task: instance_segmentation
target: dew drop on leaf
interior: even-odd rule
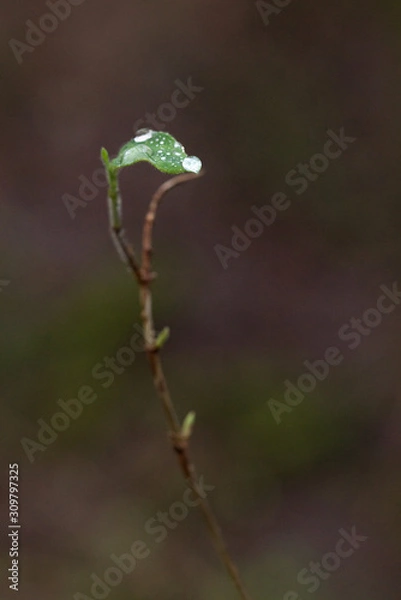
[[[199,173],[202,167],[202,163],[200,159],[198,157],[194,156],[190,156],[185,158],[182,163],[183,168],[188,172]]]
[[[137,143],[146,141],[152,138],[153,135],[153,131],[149,129],[142,129],[137,131],[135,135],[134,140]]]

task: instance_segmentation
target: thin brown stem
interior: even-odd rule
[[[181,184],[196,178],[202,175],[202,171],[198,174],[191,173],[179,175],[172,178],[163,183],[156,191],[153,196],[149,205],[147,213],[145,217],[142,240],[142,270],[149,275],[151,274],[151,266],[153,247],[153,228],[156,217],[157,211],[161,201],[167,192]]]
[[[127,266],[129,270],[133,273],[138,280],[141,276],[141,273],[139,264],[132,246],[126,238],[124,230],[120,228],[116,227],[111,227],[111,236],[116,249],[118,254],[122,260]]]
[[[229,553],[216,518],[210,506],[205,497],[205,493],[198,484],[199,478],[189,456],[189,439],[182,434],[180,424],[169,390],[164,372],[160,355],[160,349],[156,343],[152,303],[151,285],[154,278],[152,271],[153,229],[158,207],[165,194],[173,188],[202,174],[179,175],[163,183],[152,197],[144,222],[142,241],[142,259],[140,269],[137,263],[130,244],[126,241],[124,236],[117,236],[118,246],[126,258],[126,262],[130,270],[138,281],[141,306],[141,317],[143,325],[146,352],[153,376],[154,385],[163,407],[169,428],[169,437],[179,465],[187,484],[199,500],[199,505],[217,552],[236,588],[242,600],[251,600],[241,580],[237,569]]]

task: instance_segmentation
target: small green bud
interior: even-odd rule
[[[110,161],[109,159],[109,155],[107,151],[103,146],[101,149],[101,159],[105,167],[107,167],[108,166]]]
[[[196,418],[196,414],[194,411],[190,411],[185,418],[182,425],[181,432],[182,437],[186,438],[186,439],[190,438]]]
[[[164,327],[163,329],[158,335],[155,341],[155,345],[157,349],[161,349],[167,341],[169,339],[170,333],[170,328],[168,327]]]

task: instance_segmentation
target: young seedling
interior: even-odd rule
[[[216,518],[198,483],[199,479],[194,466],[189,457],[189,442],[195,420],[195,412],[189,412],[182,424],[178,418],[168,387],[161,360],[161,351],[168,339],[171,330],[166,327],[156,336],[153,315],[151,285],[155,275],[152,271],[153,228],[160,202],[168,191],[178,185],[201,175],[202,163],[198,157],[187,155],[183,146],[171,134],[145,129],[136,132],[135,137],[122,147],[114,159],[110,159],[107,151],[102,147],[101,155],[108,181],[108,200],[110,232],[118,253],[138,282],[145,347],[146,354],[152,371],[154,384],[164,410],[169,429],[169,437],[179,465],[188,486],[198,498],[200,507],[217,552],[220,557],[242,600],[250,600],[238,573],[237,569],[229,554]],[[144,222],[143,229],[140,261],[124,233],[122,223],[122,203],[118,179],[120,170],[141,161],[147,161],[161,172],[176,176],[163,183],[152,197]]]

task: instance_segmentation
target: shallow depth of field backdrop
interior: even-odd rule
[[[209,499],[219,516],[230,547],[253,599],[381,600],[399,597],[401,585],[400,370],[401,306],[396,287],[401,280],[400,108],[401,8],[398,1],[292,0],[282,9],[259,8],[253,0],[83,1],[66,10],[54,29],[26,48],[27,21],[53,29],[45,1],[9,3],[1,9],[2,134],[1,187],[1,396],[2,488],[7,484],[7,463],[20,463],[20,600],[72,600],[77,592],[90,596],[91,582],[114,565],[111,555],[126,554],[137,539],[146,542],[151,553],[104,596],[113,600],[235,600],[237,596],[214,553],[200,514],[194,508],[159,541],[145,530],[147,522],[183,499],[184,485],[167,442],[165,424],[143,354],[136,353],[133,364],[103,379],[105,357],[114,358],[136,331],[138,308],[136,285],[120,263],[109,240],[104,186],[99,178],[99,150],[103,144],[113,155],[133,134],[135,125],[169,131],[204,162],[205,176],[173,191],[161,208],[155,232],[155,316],[158,329],[168,324],[173,332],[164,352],[167,375],[182,418],[192,408],[197,414],[191,454],[210,487]],[[122,175],[125,223],[131,238],[137,241],[149,196],[166,177],[143,162]],[[96,396],[55,440],[27,457],[20,439],[38,440],[39,423],[49,423],[64,401],[76,398],[82,386],[91,386]],[[273,219],[265,207],[262,226],[249,220],[280,191],[287,196],[286,208]],[[330,347],[337,348],[337,364],[314,380],[304,363],[323,360]],[[353,528],[362,539],[347,558],[333,555],[343,532],[352,535]],[[271,399],[284,403],[289,383],[297,386],[311,391],[292,391],[289,404],[274,417]],[[9,559],[5,551],[1,558],[3,598],[16,597],[5,582]],[[335,135],[350,138],[336,158],[338,145],[326,143]],[[219,244],[232,254],[219,260]],[[94,177],[101,185],[79,187]],[[4,492],[2,522],[8,523]],[[321,563],[319,575],[312,575],[313,563]],[[80,206],[67,210],[73,196]]]

